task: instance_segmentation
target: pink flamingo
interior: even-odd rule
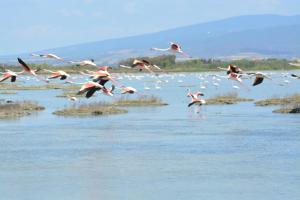
[[[179,44],[172,42],[170,42],[170,44],[169,48],[164,49],[158,48],[151,48],[151,50],[160,51],[167,51],[173,53],[178,53],[186,57],[191,58],[192,58],[191,56],[184,52]]]
[[[187,97],[191,97],[191,101],[192,100],[188,105],[188,107],[189,107],[195,104],[200,105],[202,105],[206,103],[205,100],[199,98],[200,96],[204,96],[204,94],[200,92],[193,93],[189,92],[187,95]]]
[[[156,65],[152,64],[148,61],[144,59],[140,60],[138,59],[134,59],[133,62],[134,63],[130,66],[120,65],[120,67],[127,68],[133,68],[137,67],[139,71],[145,70],[144,69],[149,71],[149,72],[154,74],[154,73],[151,69],[151,67],[153,67],[159,70],[161,70],[161,68]]]
[[[21,58],[17,58],[20,65],[23,67],[24,71],[36,77],[40,80],[48,83],[48,81],[40,77],[35,73],[40,70],[32,70]]]
[[[5,71],[7,72],[1,73],[2,75],[1,79],[0,77],[0,82],[2,82],[10,78],[11,80],[11,82],[15,82],[18,75],[22,74],[24,71],[19,72],[15,72],[8,70]]]
[[[49,72],[52,74],[46,79],[53,79],[60,78],[60,80],[64,80],[70,77],[71,76],[64,71],[60,70],[56,71],[52,71],[50,70],[44,69],[44,71]]]
[[[45,58],[54,59],[62,61],[63,61],[65,60],[60,57],[54,54],[30,54],[35,57],[40,57]]]

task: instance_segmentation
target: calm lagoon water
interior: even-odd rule
[[[192,91],[200,90],[200,83],[207,84],[206,89],[202,89],[206,98],[229,92],[237,92],[240,96],[260,99],[300,92],[300,81],[285,77],[279,72],[273,72],[274,80],[267,80],[261,85],[254,88],[250,86],[251,80],[244,80],[251,90],[234,89],[231,81],[221,80],[218,88],[212,85],[213,78],[209,76],[201,80],[206,74],[170,74],[161,78],[162,83],[155,85],[152,78],[145,74],[138,78],[124,76],[119,82],[136,87],[140,94],[154,94],[170,105],[162,107],[150,107],[128,108],[129,113],[125,114],[101,117],[69,118],[54,116],[51,112],[72,104],[65,99],[54,97],[63,91],[58,90],[40,91],[19,91],[13,95],[1,95],[0,98],[19,100],[33,100],[45,106],[47,110],[16,120],[0,120],[0,199],[19,200],[80,200],[84,199],[129,200],[179,199],[242,200],[280,200],[285,199],[300,200],[300,116],[271,113],[276,107],[255,107],[252,101],[235,105],[208,106],[187,108],[190,99],[186,97],[187,84]],[[81,103],[100,100],[111,101],[111,98],[100,95],[90,100],[82,99]],[[290,84],[284,84],[283,80],[288,80]],[[154,89],[159,85],[162,89]],[[146,91],[144,87],[151,87]]]

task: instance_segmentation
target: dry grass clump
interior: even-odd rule
[[[300,103],[297,103],[293,104],[287,105],[281,108],[277,109],[272,112],[276,113],[284,113],[295,114],[299,114],[300,112]]]
[[[135,99],[129,99],[125,97],[122,97],[122,98],[118,100],[113,103],[114,106],[160,106],[169,105],[165,103],[161,100],[162,99],[156,97],[152,95],[142,95]]]
[[[227,94],[215,96],[215,97],[208,99],[206,99],[206,104],[209,105],[227,104],[235,104],[239,102],[247,102],[254,101],[254,99],[246,98],[239,97],[237,93],[227,93]]]
[[[54,89],[71,90],[77,90],[81,87],[77,85],[55,84],[51,84],[37,85],[26,85],[8,84],[0,84],[0,90],[47,90]]]
[[[98,102],[94,103],[84,104],[78,105],[74,105],[68,108],[67,108],[53,112],[53,114],[63,116],[95,116],[104,115],[117,114],[126,113],[129,111],[122,109],[118,108],[110,104],[102,102]]]
[[[11,94],[18,94],[14,91],[2,91],[4,92],[0,92],[0,94],[8,95]]]
[[[275,97],[263,100],[262,100],[255,102],[255,105],[258,106],[264,106],[281,105],[298,104],[300,103],[300,94],[294,94],[294,95],[283,97]]]
[[[77,92],[78,91],[71,91],[69,92],[64,92],[56,96],[56,97],[60,97],[64,98],[69,97],[78,97],[76,98],[80,97],[84,97],[82,95],[78,95]]]
[[[16,118],[24,116],[29,115],[33,112],[34,112],[46,109],[45,108],[36,103],[29,101],[24,101],[22,102],[0,103],[0,119],[12,118]]]

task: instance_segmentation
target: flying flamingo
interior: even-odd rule
[[[151,67],[153,67],[159,70],[161,70],[161,68],[156,65],[152,64],[148,61],[144,59],[140,60],[138,59],[134,59],[133,62],[134,63],[130,66],[120,65],[120,67],[127,68],[133,68],[137,67],[139,71],[141,71],[145,69],[149,71],[151,73],[155,74],[151,69]]]
[[[191,97],[191,101],[192,100],[188,105],[188,107],[189,107],[195,104],[200,105],[202,105],[206,103],[205,100],[199,98],[199,96],[204,96],[204,94],[200,92],[193,93],[189,92],[187,95],[187,97]]]
[[[64,59],[63,59],[58,56],[54,54],[33,54],[35,53],[31,54],[31,56],[38,57],[46,58],[60,60],[60,61],[64,61]]]
[[[151,50],[158,51],[165,51],[173,53],[178,53],[186,57],[191,58],[192,58],[191,56],[184,52],[183,51],[180,45],[176,43],[172,42],[170,42],[170,44],[169,48],[164,49],[158,48],[151,48]]]
[[[95,60],[91,59],[89,60],[75,61],[69,61],[69,63],[74,64],[77,66],[85,66],[89,65],[97,67],[95,66],[97,66],[94,61]]]
[[[56,71],[52,71],[50,70],[44,69],[44,71],[52,73],[51,74],[51,76],[46,79],[51,79],[60,78],[60,80],[64,80],[70,77],[71,76],[64,71],[60,70]]]
[[[291,76],[297,79],[300,79],[300,76],[295,74],[291,74]]]
[[[246,73],[249,75],[254,75],[255,77],[255,79],[252,85],[254,86],[258,85],[262,83],[265,77],[266,78],[271,79],[270,77],[265,74],[260,72],[255,72],[257,73]]]
[[[84,83],[83,85],[77,93],[77,95],[81,95],[85,93],[86,93],[86,98],[90,98],[95,92],[102,89],[104,87],[98,83],[91,81]]]
[[[127,94],[125,93],[133,94],[137,92],[137,90],[135,88],[131,87],[127,87],[123,86],[122,89],[121,94]]]
[[[217,68],[221,70],[227,71],[227,74],[229,74],[233,72],[234,73],[239,74],[243,73],[243,70],[239,67],[232,64],[229,64],[227,68],[223,68],[219,67]]]
[[[9,70],[5,70],[7,71],[3,73],[0,72],[2,75],[1,79],[0,77],[0,82],[2,82],[10,78],[11,80],[11,82],[15,82],[18,75],[23,73],[25,71],[18,72],[14,72]]]
[[[23,67],[24,71],[36,77],[40,80],[48,83],[48,81],[40,77],[35,73],[40,70],[32,70],[21,58],[17,58],[20,65]]]

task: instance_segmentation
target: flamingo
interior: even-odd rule
[[[2,75],[1,79],[0,77],[0,82],[2,82],[10,78],[11,80],[11,82],[15,82],[18,75],[23,73],[24,71],[19,72],[15,72],[8,70],[5,71],[7,72],[1,73]]]
[[[127,68],[133,68],[137,67],[139,70],[140,71],[144,70],[145,69],[149,71],[149,72],[154,74],[154,73],[151,69],[151,67],[153,67],[159,70],[161,70],[161,68],[156,65],[152,64],[148,61],[144,59],[140,60],[138,59],[134,59],[133,62],[134,63],[130,66],[120,65],[120,67]]]
[[[97,67],[95,66],[98,66],[94,63],[94,59],[90,59],[90,60],[75,61],[69,61],[69,63],[74,64],[77,66],[85,66],[89,65]]]
[[[189,92],[187,95],[187,97],[191,97],[191,101],[192,100],[188,105],[188,107],[189,107],[195,104],[202,105],[206,103],[205,100],[199,98],[199,96],[204,96],[204,94],[200,92],[193,93]]]
[[[300,79],[300,76],[295,74],[291,74],[291,76],[297,79]]]
[[[265,74],[260,72],[255,72],[257,73],[246,73],[249,75],[254,75],[255,77],[255,79],[252,85],[254,86],[258,85],[262,83],[265,77],[266,78],[271,79],[270,77]]]
[[[91,81],[84,83],[80,89],[77,93],[77,95],[81,95],[85,93],[86,93],[86,98],[90,98],[97,90],[103,89],[103,86],[98,83]]]
[[[229,74],[233,72],[233,73],[240,74],[244,71],[239,67],[232,64],[229,64],[227,68],[224,68],[218,67],[218,69],[227,71],[227,74]]]
[[[71,76],[64,71],[60,70],[56,71],[52,71],[50,70],[44,69],[44,71],[52,73],[51,74],[51,76],[47,78],[50,79],[60,78],[60,80],[64,80],[70,77]]]
[[[64,61],[65,60],[60,57],[54,54],[33,54],[35,53],[31,54],[31,56],[38,57],[46,58],[60,60],[60,61]]]
[[[180,45],[176,43],[172,42],[170,42],[170,46],[169,47],[165,49],[157,48],[151,48],[151,50],[158,51],[165,51],[173,53],[178,53],[186,57],[191,58],[192,58],[191,56],[184,52],[183,51]]]
[[[125,93],[133,94],[137,92],[137,90],[135,88],[131,87],[127,87],[123,86],[122,89],[121,94],[127,94]]]
[[[44,81],[48,83],[48,81],[40,77],[35,73],[40,70],[32,70],[21,58],[17,58],[20,65],[23,67],[25,73],[26,72],[27,72],[32,75],[36,77],[40,80]]]

